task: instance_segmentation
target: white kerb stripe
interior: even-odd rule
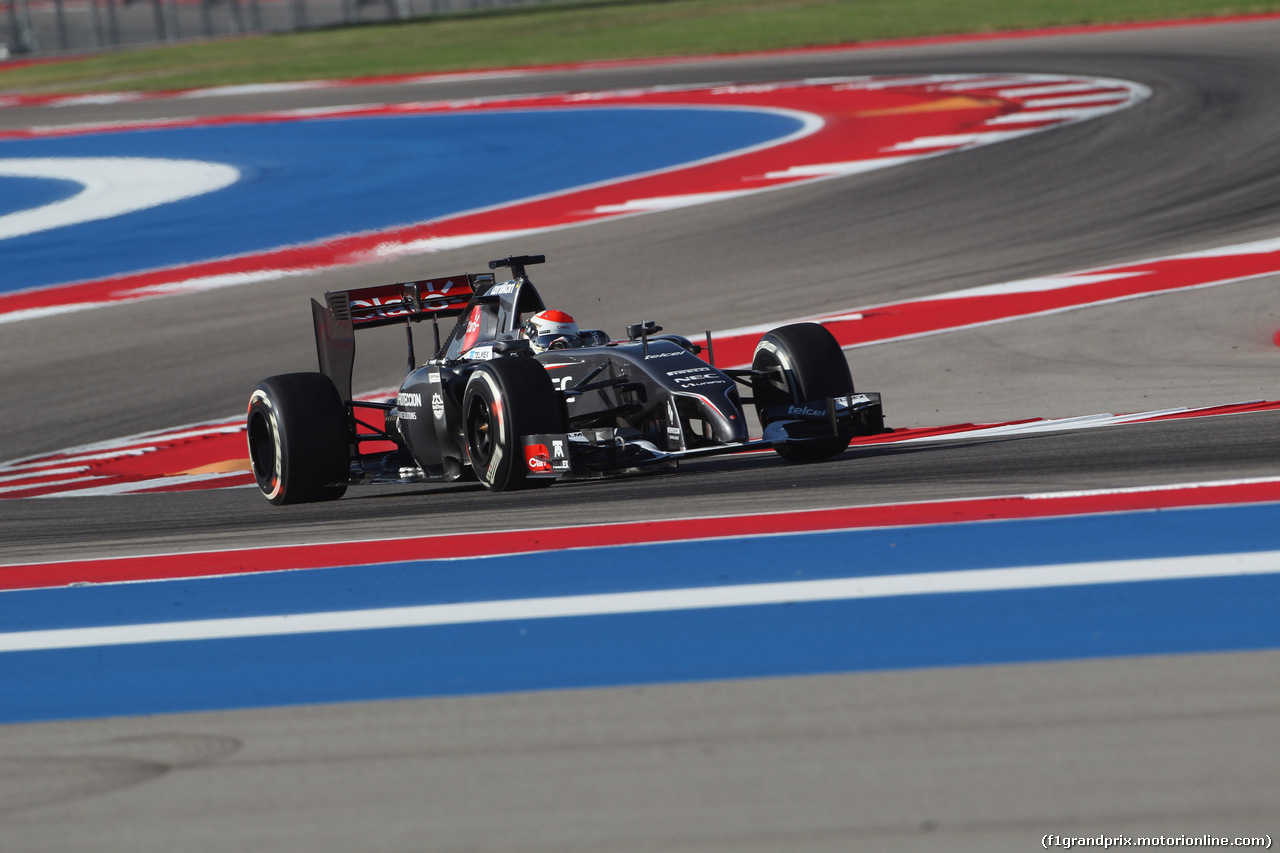
[[[1166,580],[1280,574],[1280,551],[1263,552],[877,576],[794,582],[691,588],[344,611],[30,631],[0,634],[0,652],[34,651],[181,641],[208,640],[590,616],[620,615],[743,606],[822,602],[914,595],[996,591]]]

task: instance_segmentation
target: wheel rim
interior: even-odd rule
[[[273,479],[276,467],[275,446],[267,419],[261,412],[256,412],[248,428],[248,441],[252,466],[256,479],[260,482],[269,482]]]
[[[487,401],[477,395],[472,400],[467,413],[466,430],[469,454],[474,465],[481,470],[488,465],[493,453],[494,436],[493,432],[494,428],[491,409]]]
[[[759,378],[759,384],[752,388],[756,400],[757,412],[762,415],[764,408],[795,403],[795,394],[785,368],[781,361],[773,354],[766,351],[760,354],[758,368],[767,371],[766,375]]]

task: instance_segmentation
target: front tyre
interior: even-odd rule
[[[272,376],[258,384],[251,396],[247,419],[247,435],[250,458],[257,485],[271,503],[278,505],[335,500],[345,493],[349,477],[350,439],[346,407],[329,377],[319,373],[297,373]]]
[[[762,426],[768,425],[765,409],[851,395],[854,391],[853,381],[842,349],[832,334],[824,327],[815,323],[798,323],[777,328],[764,335],[756,347],[752,363],[755,406]],[[798,463],[821,461],[843,452],[852,440],[851,435],[783,443],[776,446],[777,453],[789,462]]]
[[[477,368],[468,379],[463,398],[463,425],[471,467],[479,480],[491,491],[506,491],[551,485],[552,479],[530,477],[522,440],[525,435],[565,433],[567,420],[563,403],[542,365],[532,358],[506,357],[490,361]]]

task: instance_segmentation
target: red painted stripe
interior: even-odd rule
[[[1280,273],[1280,242],[1270,251],[1258,251],[1248,245],[1230,247],[1211,257],[1172,257],[1054,277],[1068,283],[1073,277],[1112,276],[1110,280],[1042,290],[969,295],[960,292],[931,299],[911,300],[810,318],[825,325],[845,348],[925,335],[1153,295],[1187,289],[1225,284]],[[761,331],[754,330],[726,334],[714,338],[717,361],[724,366],[749,364]]]
[[[63,586],[78,583],[104,583],[233,575],[256,572],[341,567],[413,560],[461,558],[582,548],[878,527],[890,527],[1222,505],[1280,502],[1280,479],[1256,482],[1175,486],[1150,490],[1106,493],[1013,496],[850,507],[728,517],[673,519],[531,530],[461,533],[390,540],[348,542],[4,566],[0,568],[0,589],[8,590]]]
[[[0,295],[0,314],[130,301],[201,288],[200,280],[231,275],[276,274],[358,264],[405,251],[419,251],[426,241],[474,238],[492,233],[567,227],[639,212],[626,207],[633,200],[725,192],[749,192],[815,180],[823,176],[784,174],[791,167],[922,155],[921,151],[893,152],[894,145],[919,138],[989,131],[986,120],[1019,111],[1022,102],[1015,97],[996,97],[977,79],[974,96],[966,106],[962,89],[933,87],[922,77],[916,85],[868,87],[867,81],[813,83],[803,82],[675,90],[647,90],[366,106],[319,114],[302,111],[246,114],[166,121],[40,130],[31,129],[0,132],[0,138],[116,132],[166,126],[274,123],[322,118],[442,113],[491,110],[582,108],[596,106],[685,106],[778,109],[821,118],[821,124],[808,133],[739,155],[487,210],[376,233],[358,234],[189,265]],[[948,109],[919,109],[947,101]],[[1061,81],[1079,81],[1085,78],[1061,77]]]

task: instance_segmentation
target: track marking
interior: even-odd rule
[[[425,560],[451,560],[667,542],[713,541],[844,530],[914,527],[1008,520],[1054,518],[1143,511],[1280,503],[1280,477],[1185,483],[1155,486],[842,507],[743,515],[660,519],[551,528],[462,532],[415,537],[351,540],[312,544],[48,562],[0,566],[0,590],[35,589],[73,585],[130,583],[181,578],[212,577]]]
[[[105,442],[0,463],[0,498],[76,497],[248,486],[254,482],[248,460],[242,415],[228,419],[136,435]],[[1209,417],[1280,410],[1280,401],[1254,401],[1220,406],[1184,407],[1119,415],[1107,413],[1056,419],[1035,418],[994,424],[957,424],[937,427],[901,428],[885,434],[854,439],[853,447],[882,444],[915,443],[1098,428],[1181,418]],[[381,389],[359,396],[363,401],[393,398],[396,389]],[[77,474],[75,478],[54,479],[61,472]]]
[[[388,230],[352,234],[228,258],[0,295],[0,322],[23,320],[129,301],[260,281],[274,277],[495,240],[514,234],[543,233],[620,216],[645,215],[695,204],[721,202],[751,194],[893,166],[1067,125],[1096,115],[1036,113],[1032,127],[1008,129],[990,123],[1025,109],[1016,96],[1000,97],[998,90],[1014,85],[1084,85],[1114,97],[1113,103],[1097,107],[1097,115],[1131,107],[1150,96],[1146,86],[1122,80],[1035,74],[1013,75],[952,74],[885,78],[829,78],[736,86],[673,86],[611,91],[392,104],[360,104],[314,110],[286,110],[249,114],[30,128],[0,132],[0,141],[184,128],[475,112],[651,107],[772,112],[802,119],[802,131],[767,144],[667,170],[456,214]]]
[[[240,171],[229,165],[202,161],[123,157],[68,157],[64,158],[0,158],[0,177],[18,177],[73,181],[83,187],[73,197],[42,206],[0,216],[0,240],[91,221],[107,219],[217,191],[239,181]]]
[[[460,603],[313,613],[55,629],[0,633],[0,653],[159,643],[374,630],[528,620],[606,616],[750,606],[781,605],[906,596],[1038,589],[1094,585],[1280,574],[1280,551],[1263,552],[904,574],[792,582],[737,585]]]

